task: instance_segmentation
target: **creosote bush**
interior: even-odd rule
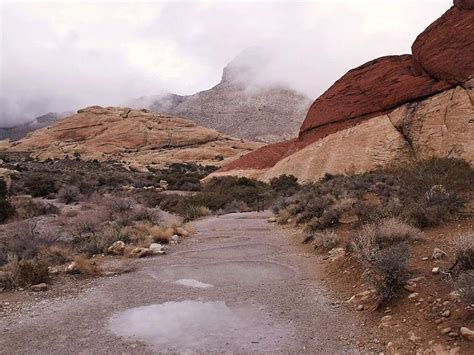
[[[313,231],[336,226],[348,219],[360,224],[373,222],[388,217],[399,217],[420,228],[438,225],[450,220],[462,217],[465,213],[464,209],[466,202],[473,196],[474,176],[474,169],[465,161],[454,159],[442,159],[435,158],[391,168],[379,169],[362,174],[348,175],[327,175],[318,182],[302,186],[300,190],[291,195],[280,198],[274,205],[273,209],[276,214],[282,211],[299,224],[306,224]]]

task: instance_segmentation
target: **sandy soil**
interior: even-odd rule
[[[320,271],[318,257],[308,252],[276,224],[267,222],[268,213],[243,213],[207,218],[194,223],[195,234],[165,256],[137,261],[137,269],[130,273],[89,281],[85,288],[76,293],[52,298],[30,297],[27,306],[12,310],[0,319],[0,353],[10,354],[33,353],[91,353],[222,352],[321,353],[348,353],[360,350],[377,350],[377,344],[364,345],[364,349],[359,349],[364,328],[357,316],[332,298]]]

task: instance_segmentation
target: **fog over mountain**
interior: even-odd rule
[[[381,55],[407,53],[414,39],[432,20],[452,5],[450,0],[402,1],[327,1],[306,2],[229,2],[225,1],[167,2],[117,2],[101,1],[92,3],[81,1],[54,2],[45,6],[40,2],[1,2],[1,56],[0,127],[21,124],[50,111],[57,112],[69,111],[90,105],[120,105],[134,98],[170,92],[185,95],[210,88],[220,81],[223,67],[245,49],[254,46],[266,49],[269,59],[252,79],[259,85],[281,83],[314,98],[350,68]]]

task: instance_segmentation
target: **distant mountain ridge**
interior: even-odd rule
[[[33,131],[47,126],[62,118],[69,116],[73,114],[72,112],[65,112],[61,113],[53,112],[49,112],[23,124],[18,125],[10,127],[0,127],[0,140],[7,139],[14,141],[25,137],[28,133]]]
[[[254,81],[260,69],[269,60],[260,52],[253,49],[245,51],[228,64],[224,69],[220,83],[210,89],[191,95],[166,94],[161,96],[143,97],[134,101],[132,107],[148,109],[155,112],[166,113],[190,119],[202,126],[212,128],[235,137],[268,143],[296,137],[300,126],[312,101],[306,96],[282,84],[259,82]]]

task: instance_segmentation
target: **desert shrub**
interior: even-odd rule
[[[8,191],[6,181],[5,182],[4,178],[0,177],[0,199],[6,199],[8,196]]]
[[[149,168],[155,175],[154,179],[155,183],[154,185],[157,186],[160,180],[164,180],[168,182],[169,188],[170,190],[199,191],[201,188],[200,180],[217,169],[215,166],[204,166],[192,163],[174,163],[165,169],[156,170],[158,169]]]
[[[451,267],[451,271],[456,274],[465,271],[474,270],[474,235],[472,232],[467,234],[462,235],[454,239],[453,246],[454,244],[455,259],[455,264]]]
[[[82,216],[76,223],[74,227],[74,233],[73,246],[76,251],[90,256],[105,253],[110,245],[117,241],[130,242],[130,236],[126,233],[124,233],[122,226],[114,222],[109,222],[105,223],[99,218],[94,219]]]
[[[416,229],[396,219],[386,219],[377,223],[364,225],[355,232],[353,236],[353,242],[350,248],[356,252],[359,257],[368,267],[368,274],[369,281],[373,284],[382,300],[384,302],[389,300],[396,295],[396,291],[401,285],[402,277],[405,272],[409,254],[407,242],[420,238],[420,232]]]
[[[196,219],[202,217],[209,215],[211,212],[208,208],[204,206],[188,205],[187,204],[184,216],[185,223]]]
[[[148,233],[152,238],[154,242],[165,244],[169,243],[170,239],[173,235],[175,231],[174,232],[174,228],[155,225],[152,225],[148,227]]]
[[[339,236],[333,231],[329,230],[325,230],[316,234],[313,238],[315,241],[315,245],[320,245],[324,250],[328,251],[336,247],[339,243]]]
[[[54,194],[58,191],[56,181],[55,179],[47,175],[31,175],[26,178],[24,184],[28,192],[34,197],[46,197],[50,195]]]
[[[63,203],[68,204],[74,203],[80,201],[82,198],[82,196],[79,188],[75,186],[68,186],[60,189],[57,196],[59,200]]]
[[[474,182],[474,169],[465,161],[454,159],[440,159],[435,158],[385,169],[379,169],[361,174],[347,175],[332,175],[328,174],[318,182],[301,186],[300,190],[289,196],[283,196],[274,205],[273,209],[275,213],[284,210],[298,223],[310,223],[311,229],[316,230],[341,223],[338,216],[347,215],[357,216],[353,223],[372,223],[388,217],[398,217],[420,228],[437,225],[465,215],[463,209],[467,201],[472,198]]]
[[[289,195],[293,194],[297,191],[298,191],[300,186],[297,181],[299,180],[294,176],[292,175],[281,175],[278,177],[272,178],[270,181],[270,185],[272,189],[279,193],[281,193],[285,195]]]
[[[42,246],[48,246],[54,244],[58,237],[51,235],[40,235],[37,229],[37,221],[34,219],[17,222],[13,230],[13,234],[8,237],[8,242],[7,249],[10,254],[17,256],[20,260],[25,259],[32,259],[37,257],[39,248]]]
[[[395,218],[388,218],[378,222],[364,225],[352,233],[352,239],[356,251],[366,260],[373,260],[377,252],[385,248],[402,243],[418,240],[421,238],[421,233],[418,229],[407,224]]]
[[[41,283],[49,281],[49,277],[48,266],[45,262],[40,259],[36,258],[32,259],[24,259],[20,260],[15,256],[10,259],[8,263],[5,267],[10,276],[12,281],[12,285],[18,287],[23,286],[27,286]]]
[[[74,260],[75,265],[73,273],[76,273],[87,276],[93,276],[100,275],[101,271],[97,264],[93,261],[89,260],[86,256],[82,255],[78,255]]]
[[[72,250],[68,245],[56,243],[48,246],[40,246],[38,249],[38,255],[40,259],[48,265],[60,265],[64,264],[73,260],[74,254]]]
[[[1,177],[0,180],[0,223],[2,223],[15,214],[15,209],[8,199],[8,193],[6,183]]]
[[[15,209],[13,205],[11,204],[9,200],[0,198],[0,223],[4,223],[6,221],[11,217],[15,215]]]
[[[21,219],[27,219],[39,216],[46,215],[54,214],[59,215],[60,211],[58,207],[51,203],[39,200],[35,200],[28,196],[21,196],[13,199],[14,208],[15,206],[17,216]]]
[[[386,302],[395,296],[397,291],[402,285],[402,277],[406,271],[406,265],[409,258],[409,253],[408,246],[402,242],[383,249],[379,250],[373,254],[373,259],[370,263],[374,272],[369,277],[369,279],[376,289],[381,298],[382,302]]]
[[[464,301],[467,306],[474,312],[474,270],[472,270],[461,273],[456,281],[456,288],[458,292]]]

